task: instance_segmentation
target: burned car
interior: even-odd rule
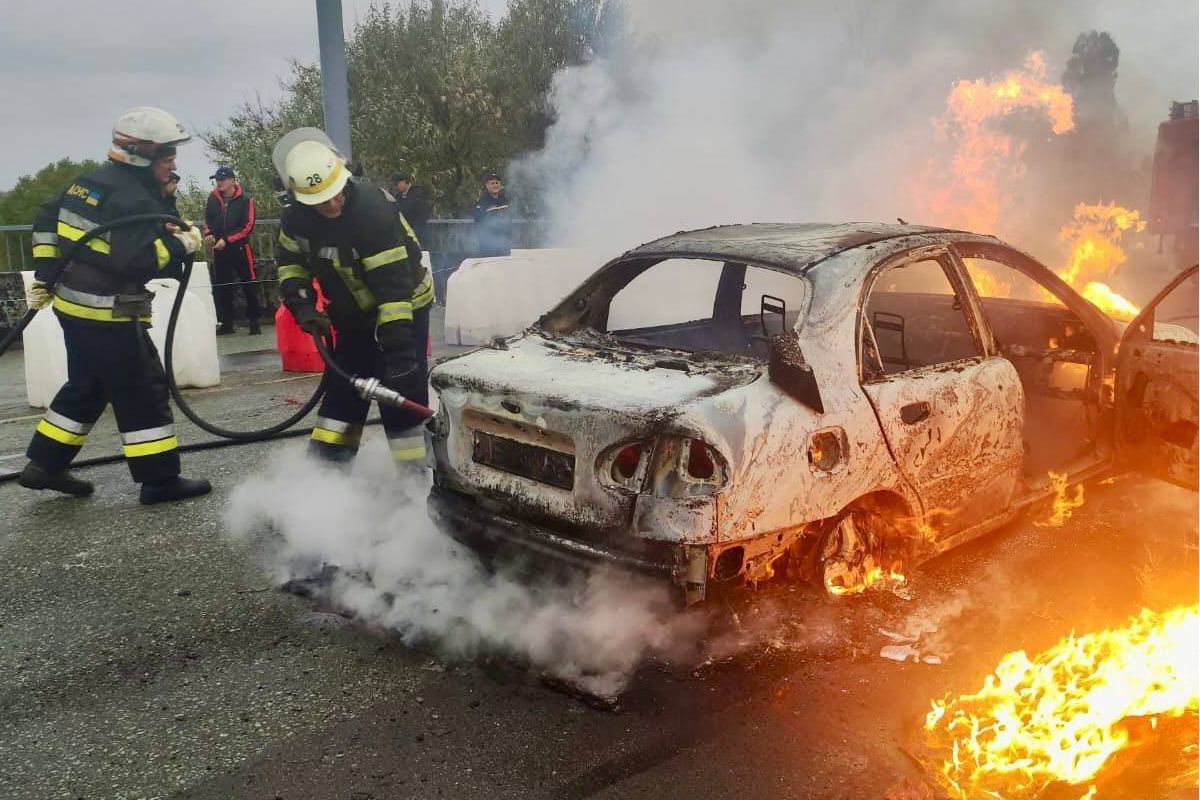
[[[447,360],[430,374],[441,405],[426,429],[434,472],[429,511],[452,535],[478,548],[514,547],[581,564],[608,562],[670,578],[693,603],[721,583],[764,580],[785,567],[841,594],[869,579],[868,573],[914,563],[992,530],[1053,495],[1056,482],[1076,482],[1132,467],[1194,489],[1197,481],[1197,337],[1181,325],[1155,324],[1156,301],[1128,326],[1109,318],[1036,260],[990,236],[910,225],[854,224],[752,224],[678,233],[630,250],[601,268],[524,333]],[[984,290],[999,282],[1008,287],[1003,296]]]

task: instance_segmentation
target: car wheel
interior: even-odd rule
[[[889,563],[887,552],[891,533],[900,534],[885,517],[863,508],[853,507],[825,524],[809,552],[804,571],[807,578],[831,596],[839,596],[861,593],[871,586],[889,578],[893,573],[894,564]]]

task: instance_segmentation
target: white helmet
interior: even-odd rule
[[[332,149],[321,142],[308,140],[299,142],[286,154],[285,167],[288,188],[292,191],[297,201],[306,205],[319,205],[340,193],[351,175],[343,159]]]
[[[159,108],[144,106],[130,109],[124,112],[113,125],[112,146],[109,151],[109,159],[137,166],[149,166],[153,159],[173,152],[174,147],[190,140],[191,136],[173,115]]]

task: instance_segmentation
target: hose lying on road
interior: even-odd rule
[[[170,393],[176,404],[186,417],[203,430],[221,438],[217,440],[195,443],[178,447],[181,452],[211,449],[271,439],[311,434],[312,428],[290,430],[313,410],[323,395],[330,371],[348,382],[366,399],[408,409],[427,417],[434,413],[428,408],[412,401],[385,387],[377,378],[361,378],[347,372],[338,365],[327,345],[320,337],[314,336],[315,347],[328,368],[314,392],[296,413],[266,428],[244,431],[228,429],[206,420],[195,411],[183,396],[176,382],[173,367],[173,346],[178,321],[193,264],[190,258],[185,264],[169,316],[164,345],[164,365]],[[191,224],[173,215],[162,213],[129,215],[98,226],[87,232],[63,251],[52,278],[47,284],[47,291],[53,291],[54,283],[76,249],[91,239],[117,227],[144,222],[172,223],[185,230],[190,228]],[[17,340],[39,311],[31,307],[18,323],[0,342],[0,356]],[[123,454],[74,461],[72,467],[77,468],[114,463],[123,459]],[[20,472],[0,474],[0,483],[16,479]],[[372,419],[366,424],[374,424],[379,419]]]

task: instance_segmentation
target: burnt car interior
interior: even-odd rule
[[[990,259],[964,258],[965,265],[980,298],[982,309],[1000,353],[1015,366],[1025,394],[1025,470],[1027,477],[1043,477],[1049,470],[1063,471],[1075,462],[1092,457],[1097,434],[1097,411],[1088,391],[1089,372],[1098,348],[1094,337],[1078,316],[1039,283],[1010,266]]]
[[[770,337],[795,327],[806,305],[808,287],[804,279],[781,272],[737,262],[726,262],[697,258],[641,259],[612,265],[602,276],[608,280],[592,281],[564,305],[581,311],[573,323],[562,319],[561,308],[542,319],[543,328],[560,334],[587,328],[611,335],[621,343],[638,347],[671,349],[694,353],[712,353],[766,360]]]
[[[1049,470],[1061,471],[1093,454],[1096,419],[1088,388],[1089,370],[1098,345],[1081,319],[1046,289],[1016,269],[995,261],[971,258],[964,259],[1000,354],[1013,364],[1021,381],[1025,398],[1024,420],[1025,474],[1032,479],[1043,479]],[[861,346],[864,381],[878,380],[911,370],[982,355],[963,308],[963,300],[948,277],[947,266],[932,258],[893,266],[880,275],[872,286],[865,309]]]

